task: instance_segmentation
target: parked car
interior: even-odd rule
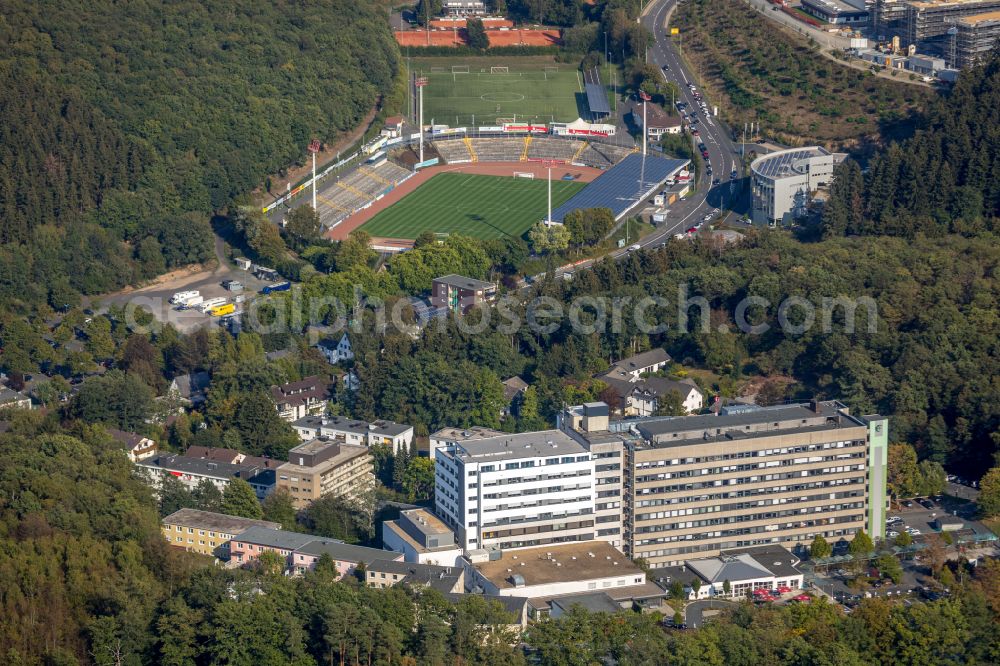
[[[902,518],[898,516],[889,516],[886,520],[887,525],[888,524],[892,524],[896,523],[903,522]]]
[[[691,227],[687,229],[686,233],[691,234],[695,233],[698,229],[695,227]]]
[[[886,534],[887,538],[895,538],[899,536],[899,532],[898,532],[894,530],[888,530]]]
[[[907,508],[911,508],[913,506],[913,502],[908,500],[904,500],[901,505]]]

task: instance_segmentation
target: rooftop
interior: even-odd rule
[[[344,443],[342,440],[320,437],[295,447],[289,451],[290,462],[296,454],[315,456],[333,447],[337,447],[337,452],[318,460],[311,465],[299,465],[292,462],[283,463],[280,467],[284,469],[294,469],[303,470],[312,469],[321,465],[326,468],[333,467],[343,464],[355,458],[369,454],[369,449],[365,446]]]
[[[980,23],[995,21],[1000,21],[1000,11],[992,11],[980,14],[959,18],[957,22],[970,26],[974,26]]]
[[[373,572],[403,575],[404,577],[400,582],[416,585],[426,585],[444,592],[450,592],[462,577],[465,570],[461,567],[411,563],[398,560],[379,559],[371,562],[366,566],[367,572]],[[384,555],[387,551],[382,551]]]
[[[272,529],[256,526],[245,530],[236,540],[243,542],[285,550],[295,550],[318,538],[316,536],[277,529]]]
[[[138,466],[157,468],[165,470],[223,479],[235,477],[248,479],[263,471],[258,465],[232,464],[182,456],[175,454],[160,455],[137,463]]]
[[[420,508],[401,511],[400,516],[415,526],[422,532],[430,535],[451,533],[451,529],[441,520],[427,509]]]
[[[586,581],[617,576],[644,576],[643,572],[622,553],[606,542],[600,541],[588,541],[525,549],[502,551],[499,559],[473,564],[479,573],[501,589],[515,589],[512,577],[516,574],[522,578],[525,586],[532,586],[563,582]]]
[[[434,282],[438,282],[462,289],[477,291],[494,288],[496,286],[492,283],[455,274],[449,274],[438,278],[434,278]]]
[[[391,557],[398,554],[378,549],[348,544],[336,540],[311,536],[310,540],[294,549],[298,553],[316,556],[329,555],[334,561],[351,562],[363,562],[367,565],[382,558]]]
[[[458,443],[454,456],[468,462],[488,463],[498,461],[525,458],[539,458],[570,454],[587,453],[585,449],[576,441],[558,429],[545,431],[511,434],[475,440],[470,440]]]
[[[564,610],[568,610],[572,607],[578,605],[589,612],[600,612],[615,613],[623,611],[623,608],[604,592],[588,592],[579,594],[567,595],[553,598],[549,601],[550,606],[558,606]]]
[[[479,426],[475,426],[466,428],[445,427],[431,434],[430,439],[459,442],[464,441],[481,439],[504,435],[504,432]]]
[[[687,561],[686,564],[688,568],[709,583],[720,583],[726,580],[735,582],[765,578],[770,578],[773,574],[748,554],[739,554],[730,556],[725,556]]]
[[[668,446],[674,444],[689,444],[694,440],[719,441],[766,436],[798,431],[838,429],[844,427],[865,427],[864,422],[847,414],[845,406],[835,401],[817,402],[815,408],[810,403],[764,407],[749,406],[743,411],[733,414],[714,414],[667,418],[642,419],[632,423],[638,432],[655,446]]]
[[[748,554],[777,577],[798,576],[802,572],[795,566],[801,561],[787,549],[778,545],[762,545],[720,551],[722,555],[729,555]]]
[[[279,523],[246,518],[188,508],[183,508],[162,519],[162,524],[177,525],[232,534],[238,534],[253,527],[257,527],[275,530],[280,530],[281,526]]]
[[[640,372],[654,365],[669,362],[671,358],[664,349],[658,347],[623,359],[613,364],[613,367],[621,368],[629,372]]]
[[[803,174],[807,173],[807,165],[804,160],[820,157],[831,156],[830,152],[821,147],[807,147],[779,151],[757,158],[751,165],[752,170],[762,176],[770,178],[777,178]]]
[[[399,436],[413,429],[411,425],[401,424],[386,420],[378,420],[370,422],[338,416],[306,416],[293,422],[293,427],[312,428],[321,428],[366,435],[370,433],[392,437]]]

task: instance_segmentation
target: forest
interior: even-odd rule
[[[827,236],[856,235],[887,235],[911,238],[918,236],[941,237],[947,234],[974,235],[985,231],[996,232],[1000,209],[1000,134],[995,130],[1000,124],[1000,56],[960,79],[951,91],[931,103],[916,125],[914,136],[900,143],[894,143],[872,159],[865,174],[856,162],[848,161],[839,166],[823,216],[824,232]]]
[[[0,118],[0,218],[0,302],[28,307],[46,302],[57,309],[77,304],[80,295],[106,292],[212,256],[210,215],[300,159],[312,137],[330,143],[357,125],[396,84],[399,54],[382,13],[368,4],[331,0],[297,3],[217,2],[128,2],[61,0],[44,3],[17,0],[5,3],[0,28]]]

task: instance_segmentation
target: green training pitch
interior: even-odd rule
[[[469,67],[469,73],[452,73],[449,66],[446,71],[420,72],[429,79],[424,91],[424,121],[454,126],[489,126],[497,124],[503,119],[545,122],[571,122],[579,117],[586,117],[588,112],[580,74],[576,69],[566,65],[550,69],[509,68],[509,73],[491,73],[490,67],[478,67],[474,65]],[[447,68],[433,68],[440,71]]]
[[[361,226],[362,230],[374,237],[414,240],[422,232],[457,234],[483,239],[490,239],[508,236],[520,237],[537,221],[545,219],[547,200],[547,183],[545,179],[536,179],[446,173],[436,175],[412,193],[383,211]],[[552,204],[555,209],[586,185],[583,183],[552,180]]]

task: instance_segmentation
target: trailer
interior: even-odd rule
[[[200,308],[203,313],[208,313],[212,309],[219,306],[224,305],[227,301],[227,299],[223,297],[217,297],[205,300],[201,303]]]
[[[291,288],[291,283],[287,281],[285,281],[272,285],[266,285],[260,292],[265,295],[270,294],[276,292],[289,291]]]

